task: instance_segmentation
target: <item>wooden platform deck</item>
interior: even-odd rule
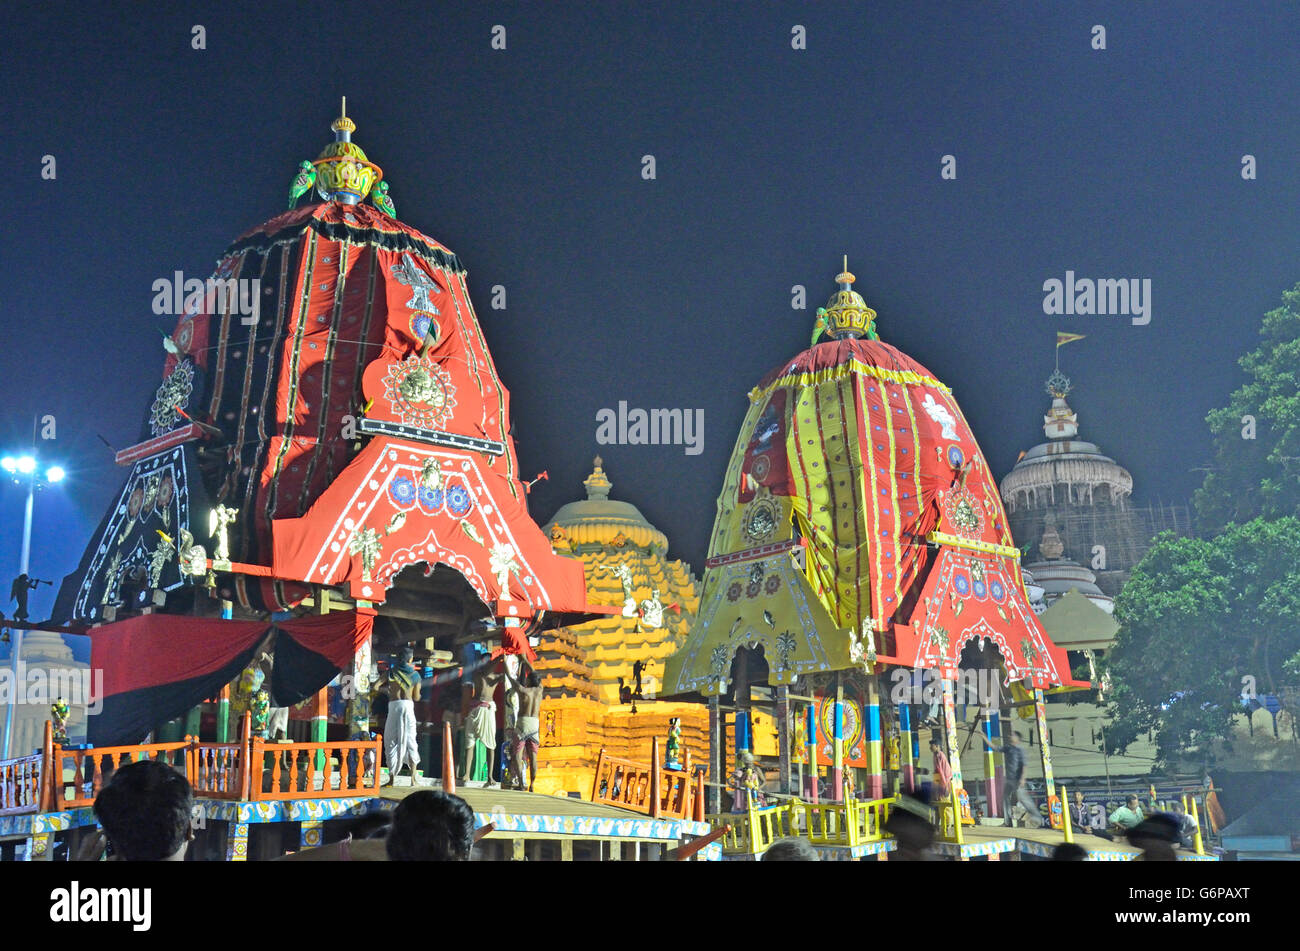
[[[1056,846],[1064,843],[1064,833],[1050,828],[1029,829],[994,826],[976,826],[963,828],[963,845],[959,847],[954,843],[940,842],[934,847],[937,853],[947,857],[968,859],[1013,853],[1040,858],[1050,858]],[[1110,841],[1093,835],[1074,832],[1074,842],[1089,852],[1088,861],[1133,861],[1141,852],[1123,840]],[[1179,848],[1177,854],[1179,861],[1217,861],[1219,857],[1212,855],[1201,856]]]
[[[534,815],[543,814],[561,816],[595,816],[615,819],[624,818],[645,818],[638,813],[612,806],[571,798],[517,790],[458,785],[455,794],[467,801],[477,813],[491,813],[498,810],[506,813]],[[399,801],[417,789],[441,789],[440,783],[434,782],[416,786],[400,785],[383,787],[379,793],[380,798]]]
[[[457,786],[456,793],[470,804],[480,825],[492,822],[496,830],[486,838],[571,839],[601,839],[676,845],[684,835],[693,836],[707,834],[712,829],[708,824],[671,818],[652,819],[640,813],[608,805],[582,800],[507,789],[470,786]],[[428,785],[398,785],[381,788],[379,799],[396,803],[418,788],[440,788],[439,784]],[[720,847],[710,852],[720,854]]]

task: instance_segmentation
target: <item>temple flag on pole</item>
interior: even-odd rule
[[[1056,347],[1058,348],[1064,344],[1083,339],[1086,335],[1075,334],[1063,332],[1057,332],[1057,336]]]

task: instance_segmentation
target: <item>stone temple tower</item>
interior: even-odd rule
[[[1078,587],[1085,596],[1098,595],[1107,602],[1115,597],[1150,541],[1140,513],[1132,507],[1133,481],[1129,471],[1102,453],[1096,444],[1078,439],[1078,417],[1066,401],[1071,382],[1058,370],[1048,379],[1046,388],[1053,401],[1043,423],[1047,441],[1028,450],[1002,481],[1000,489],[1013,536],[1019,545],[1029,547],[1027,566],[1047,591],[1048,602],[1071,587]]]

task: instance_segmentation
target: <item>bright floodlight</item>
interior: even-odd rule
[[[0,467],[9,472],[15,472],[17,468],[17,464],[13,457],[5,456],[0,461]]]
[[[36,460],[30,456],[22,456],[17,461],[17,465],[18,471],[24,474],[30,474],[35,470],[36,464]]]
[[[56,465],[51,467],[47,470],[46,477],[49,482],[56,483],[62,480],[65,476],[65,470],[61,467]]]

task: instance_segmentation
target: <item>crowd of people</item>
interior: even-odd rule
[[[164,762],[145,760],[120,766],[96,796],[93,809],[100,828],[83,840],[77,858],[82,861],[114,860],[133,861],[183,861],[194,837],[192,819],[194,802],[191,786],[183,774]],[[463,798],[441,791],[421,788],[401,799],[391,813],[376,813],[356,819],[344,839],[313,849],[306,849],[284,856],[281,860],[352,861],[469,861],[475,843],[486,829],[476,830],[474,812]]]
[[[100,828],[82,841],[78,860],[183,861],[193,839],[193,792],[183,773],[163,762],[147,760],[119,766],[97,796],[92,807]],[[476,841],[489,829],[475,829],[475,817],[469,804],[458,796],[432,789],[416,789],[400,801],[391,812],[375,813],[353,820],[348,834],[336,842],[281,857],[289,861],[469,861]],[[1193,848],[1198,826],[1178,802],[1171,813],[1145,813],[1136,795],[1131,795],[1107,817],[1108,828],[1097,827],[1081,793],[1076,791],[1070,810],[1072,827],[1081,835],[1094,835],[1109,841],[1121,836],[1140,851],[1142,861],[1175,860],[1175,847]],[[937,832],[930,796],[947,797],[953,777],[938,741],[931,744],[935,761],[934,780],[916,794],[905,793],[897,797],[884,828],[896,839],[891,861],[930,860]],[[1024,787],[1024,755],[1014,730],[1001,750],[1006,758],[1004,801],[1024,809],[1026,816],[1038,820],[1037,809]],[[775,842],[762,857],[764,861],[816,861],[819,855],[806,838],[791,838]],[[1078,842],[1058,845],[1054,860],[1085,860],[1088,851]],[[756,785],[748,776],[736,780],[738,796],[752,795]],[[754,770],[752,757],[743,765]]]

